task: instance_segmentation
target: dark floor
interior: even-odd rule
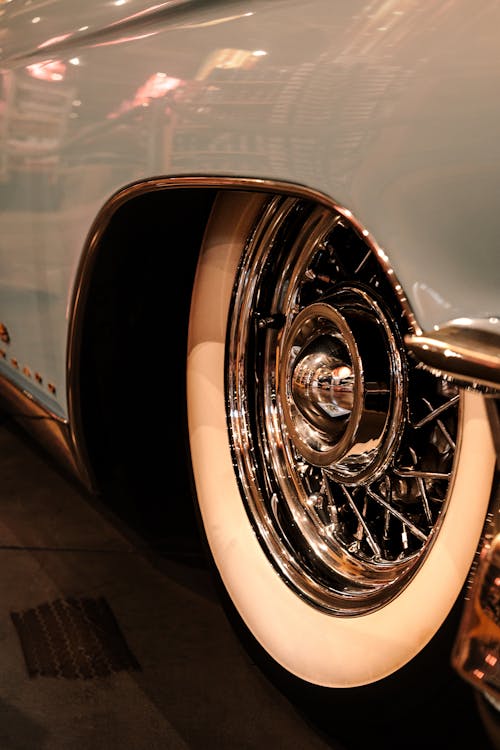
[[[339,746],[320,738],[255,668],[235,638],[215,596],[208,571],[196,556],[196,550],[185,549],[185,559],[171,560],[151,550],[135,533],[59,474],[6,420],[0,426],[0,553],[0,750],[147,750],[185,750],[279,748],[318,750]],[[141,670],[126,669],[87,679],[28,675],[27,665],[12,615],[68,598],[106,600]]]
[[[321,736],[261,674],[234,636],[213,589],[210,574],[194,542],[179,545],[177,557],[151,547],[136,531],[61,475],[6,418],[0,424],[0,559],[0,750],[156,750],[268,750],[343,750],[333,737]],[[92,649],[75,619],[76,604],[104,602],[110,608],[128,651],[95,660],[89,674],[78,664],[79,654]],[[65,633],[65,638],[48,637],[44,660],[20,636],[42,643],[49,633]],[[73,630],[61,627],[65,607],[70,607]],[[486,747],[481,738],[476,745],[467,740],[463,746],[481,750]],[[73,656],[57,661],[58,654],[71,652]],[[431,742],[426,747],[449,747]],[[407,745],[402,735],[401,749]]]

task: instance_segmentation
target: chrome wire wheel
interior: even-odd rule
[[[404,351],[403,338],[414,322],[402,290],[380,249],[346,211],[301,198],[234,192],[219,195],[206,236],[193,293],[188,354],[188,411],[192,461],[201,518],[214,562],[231,600],[257,641],[283,668],[315,685],[349,687],[374,682],[398,670],[424,647],[443,623],[464,584],[484,522],[494,466],[494,454],[482,395],[460,393],[453,385],[420,370]]]
[[[227,386],[233,452],[250,518],[271,561],[294,589],[318,607],[344,614],[359,614],[384,604],[404,587],[428,552],[446,510],[447,489],[452,476],[460,422],[458,389],[418,371],[405,357],[401,340],[409,325],[393,287],[364,241],[343,217],[290,199],[277,199],[268,206],[258,234],[247,247],[234,296],[229,333]]]

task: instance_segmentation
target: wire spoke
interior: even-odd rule
[[[368,251],[354,271],[354,274],[358,274],[367,261],[370,259],[371,255],[371,251]]]
[[[394,468],[393,471],[394,475],[401,478],[431,479],[449,480],[451,476],[451,473],[439,472],[423,471],[411,468]]]
[[[446,441],[453,451],[456,450],[456,444],[444,424],[441,419],[436,419],[436,423]],[[424,398],[422,400],[431,411],[431,413],[435,414],[436,410],[434,410],[431,404],[428,399]],[[455,398],[459,398],[458,396]]]
[[[338,528],[338,512],[336,503],[332,493],[328,476],[323,469],[322,474],[323,478],[322,485],[327,496],[328,503],[327,506],[327,512],[331,522],[331,529],[334,531]]]
[[[377,555],[381,556],[381,550],[377,543],[373,537],[367,525],[365,520],[359,511],[350,494],[346,487],[342,484],[342,489],[345,496],[352,510],[356,516],[365,533],[366,539],[373,552]]]
[[[426,517],[430,526],[432,526],[432,515],[430,509],[429,502],[425,486],[424,481],[421,477],[417,477],[417,481],[419,488]]]
[[[460,396],[456,395],[450,399],[450,400],[438,407],[434,408],[432,406],[428,400],[424,398],[423,400],[426,405],[431,409],[431,412],[416,423],[416,424],[411,425],[417,430],[430,422],[435,419],[445,411],[453,406],[459,402]]]
[[[376,493],[369,487],[367,487],[367,494],[373,499],[383,506],[387,511],[401,522],[405,526],[409,529],[414,536],[424,542],[427,540],[427,536],[405,516],[394,508],[393,506]]]

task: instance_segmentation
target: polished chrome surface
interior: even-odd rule
[[[43,444],[46,450],[53,455],[59,464],[75,478],[90,488],[91,484],[90,478],[85,465],[80,463],[73,444],[71,430],[67,421],[52,413],[41,404],[29,393],[17,388],[5,378],[0,376],[0,404],[2,409],[9,414],[29,433],[38,441]]]
[[[325,414],[335,419],[351,415],[354,403],[354,376],[353,367],[342,360],[345,358],[337,359],[334,352],[320,350],[305,354],[293,364],[292,383],[291,391],[298,408],[307,418],[310,414],[313,422],[317,417],[321,418]],[[328,425],[333,427],[333,423],[329,421]]]
[[[356,344],[345,319],[331,304],[315,303],[303,309],[295,318],[283,343],[280,395],[282,409],[290,434],[296,443],[301,445],[301,451],[310,463],[320,466],[330,466],[343,454],[342,446],[350,447],[346,437],[351,437],[359,422],[362,405],[363,383],[362,363],[357,352]]]
[[[241,262],[229,324],[227,384],[228,416],[234,459],[247,510],[264,551],[288,584],[318,608],[347,616],[373,611],[397,595],[415,573],[433,544],[446,510],[448,486],[452,480],[455,452],[460,435],[459,398],[456,387],[421,371],[405,357],[402,336],[412,328],[384,267],[365,236],[347,216],[304,199],[271,196],[256,225]]]
[[[431,371],[439,374],[467,387],[500,392],[500,320],[495,317],[486,319],[457,319],[438,326],[431,332],[423,332],[419,335],[409,335],[404,339],[407,346],[423,365]]]
[[[306,305],[294,319],[282,343],[282,362],[279,392],[280,405],[288,427],[289,435],[308,463],[328,469],[331,476],[349,483],[360,483],[367,477],[372,481],[380,474],[391,459],[402,418],[405,377],[399,347],[390,325],[379,304],[362,288],[341,286],[324,301]]]

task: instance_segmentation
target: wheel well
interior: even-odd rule
[[[111,506],[127,507],[137,522],[158,530],[192,523],[190,469],[186,451],[185,376],[186,343],[192,283],[204,230],[216,191],[208,189],[161,190],[140,195],[121,205],[112,216],[102,236],[87,284],[79,361],[79,409],[84,442],[96,488]]]

